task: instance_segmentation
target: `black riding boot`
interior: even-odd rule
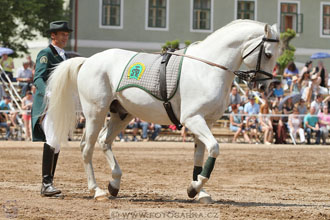
[[[43,152],[42,169],[42,182],[41,195],[44,196],[48,196],[50,197],[61,193],[61,191],[56,189],[53,185],[53,179],[55,171],[58,156],[59,155],[54,153],[54,148],[45,143],[44,146]]]

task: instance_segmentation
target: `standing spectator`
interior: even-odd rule
[[[296,137],[297,133],[299,133],[300,141],[301,144],[305,143],[305,138],[304,129],[300,126],[302,126],[302,118],[298,116],[299,113],[298,108],[295,107],[293,110],[293,113],[289,115],[288,123],[289,131],[292,136],[295,140],[296,143]]]
[[[267,103],[260,106],[259,121],[259,123],[261,127],[262,132],[264,132],[264,144],[270,145],[273,141],[273,128],[271,120],[269,116],[268,117],[269,112]]]
[[[314,131],[316,134],[316,144],[320,144],[320,132],[318,118],[316,114],[315,114],[316,112],[314,107],[311,107],[310,109],[310,113],[307,114],[304,118],[304,126],[305,130],[307,133],[307,144],[311,144],[311,136]]]
[[[22,99],[22,109],[26,111],[28,111],[23,113],[23,120],[25,128],[26,137],[25,138],[26,141],[30,141],[31,139],[31,111],[33,102],[33,98],[32,93],[33,92],[29,91],[25,94],[27,95]]]
[[[299,75],[299,71],[296,67],[295,63],[292,61],[290,61],[285,69],[283,73],[283,76],[286,81],[286,84],[289,89],[290,87],[292,82],[293,76],[297,76]]]
[[[322,60],[318,61],[318,66],[316,68],[317,75],[321,78],[320,86],[327,88],[328,86],[328,73],[324,66],[322,61],[320,61]]]
[[[328,136],[328,131],[330,127],[330,116],[328,112],[328,106],[326,105],[324,105],[322,109],[323,111],[318,114],[319,123],[320,125],[320,129],[322,137],[322,140],[324,145],[326,144],[326,140]]]
[[[241,115],[237,115],[238,113],[238,105],[236,104],[232,104],[231,106],[232,112],[230,115],[230,130],[234,132],[235,132],[232,142],[235,143],[239,134],[242,133],[245,139],[248,143],[251,143],[247,133],[246,130],[245,125],[243,122],[243,118]]]
[[[56,197],[62,192],[54,187],[53,182],[55,170],[60,150],[60,143],[57,142],[55,133],[52,124],[53,124],[52,119],[48,117],[47,112],[42,118],[45,107],[44,100],[46,89],[46,83],[54,67],[61,62],[67,59],[64,49],[69,38],[69,33],[73,31],[68,27],[68,23],[65,21],[55,21],[50,23],[50,28],[47,32],[50,34],[51,40],[51,44],[46,48],[40,51],[37,57],[35,74],[34,77],[34,84],[36,87],[36,91],[32,108],[32,123],[33,141],[40,141],[44,142],[42,161],[42,186],[40,192],[41,196]]]
[[[23,63],[23,67],[18,70],[17,79],[19,87],[21,87],[22,91],[21,92],[21,96],[24,97],[27,91],[31,90],[31,85],[33,81],[33,76],[32,71],[29,67],[29,63],[28,61],[24,61]]]
[[[0,62],[0,63],[6,74],[9,78],[12,82],[13,80],[13,75],[14,63],[12,58],[7,55],[9,54],[3,54],[1,59]],[[7,83],[8,81],[4,74],[2,72],[1,75],[2,77]]]

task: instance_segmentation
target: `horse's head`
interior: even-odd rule
[[[249,71],[238,71],[238,74],[247,76],[247,80],[249,81],[253,88],[259,83],[267,80],[272,79],[272,71],[277,59],[279,52],[279,35],[277,29],[276,24],[271,26],[266,24],[264,28],[264,35],[261,36],[248,41],[242,52],[243,63],[248,67]]]

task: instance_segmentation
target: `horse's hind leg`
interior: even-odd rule
[[[99,138],[99,142],[109,164],[112,171],[112,176],[113,180],[109,182],[108,188],[109,192],[112,196],[117,196],[118,193],[120,188],[120,182],[122,174],[122,172],[116,159],[112,151],[111,145],[114,140],[119,133],[121,131],[126,127],[129,122],[133,117],[129,114],[122,120],[119,113],[111,113],[111,116],[109,121],[106,127],[104,127],[100,133]]]
[[[205,150],[205,146],[199,139],[195,138],[194,160],[193,179],[193,181],[198,181],[198,175],[202,172],[203,166],[204,156]],[[206,193],[207,192],[203,189],[202,188],[198,194],[198,200],[202,203],[210,203],[212,200],[210,195]]]
[[[89,109],[84,111],[86,119],[86,127],[85,132],[80,144],[84,165],[85,171],[87,175],[88,187],[94,194],[94,199],[102,199],[106,198],[107,193],[99,188],[96,183],[92,162],[93,153],[95,144],[100,130],[104,122],[104,119],[108,109],[106,108],[101,109],[97,109],[97,107],[93,107],[89,106]]]
[[[208,180],[210,176],[214,166],[216,158],[219,153],[219,148],[218,144],[216,140],[212,134],[210,129],[204,118],[203,119],[200,115],[196,115],[196,116],[186,119],[185,122],[186,127],[194,134],[195,134],[195,138],[199,139],[205,146],[207,148],[209,156],[204,165],[203,169],[201,169],[201,163],[198,164],[199,169],[195,171],[195,175],[197,175],[197,180],[193,180],[187,191],[189,197],[194,198],[201,190],[205,184]]]

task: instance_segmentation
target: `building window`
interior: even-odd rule
[[[211,0],[193,0],[193,29],[198,30],[211,30]]]
[[[324,3],[322,10],[322,34],[325,35],[330,35],[330,5],[325,5]]]
[[[248,19],[255,20],[255,2],[253,1],[237,1],[237,19]]]
[[[121,6],[122,8],[121,0],[102,0],[102,25],[105,26],[121,26]]]
[[[299,14],[298,11],[298,3],[294,3],[282,2],[280,4],[280,24],[281,32],[285,32],[288,29],[292,29],[296,31],[298,33],[302,33],[302,26],[303,28],[302,21],[302,14]]]
[[[167,24],[167,0],[148,0],[148,27],[151,28],[166,28]]]

